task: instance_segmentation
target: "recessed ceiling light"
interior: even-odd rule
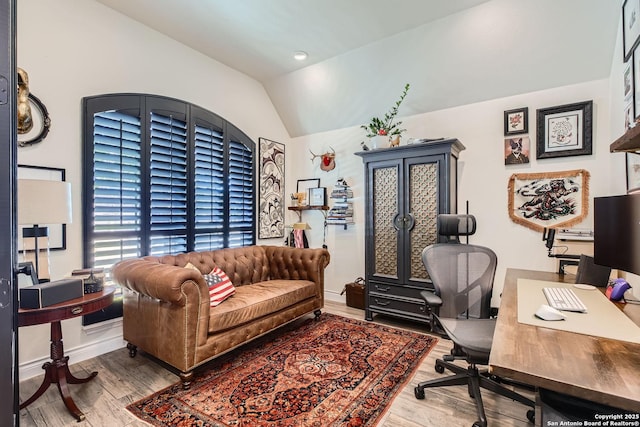
[[[307,59],[308,55],[306,52],[302,51],[298,51],[294,53],[294,58],[299,61],[303,61],[303,60]]]

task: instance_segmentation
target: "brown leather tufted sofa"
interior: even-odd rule
[[[326,249],[305,249],[282,246],[251,246],[244,247],[157,257],[152,256],[119,262],[113,269],[113,278],[124,288],[124,338],[127,342],[131,357],[135,356],[138,348],[178,370],[184,388],[189,388],[195,368],[220,355],[312,311],[319,317],[324,300],[324,271],[331,257]],[[209,273],[215,265],[227,274],[236,288],[236,294],[216,307],[210,307],[208,288],[201,274],[192,269],[184,268],[187,263],[193,264],[203,273]]]

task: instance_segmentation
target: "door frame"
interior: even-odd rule
[[[11,361],[0,369],[0,393],[3,397],[0,401],[0,425],[14,426],[19,424],[18,332],[17,315],[18,306],[16,273],[17,259],[16,193],[17,189],[16,175],[17,171],[17,112],[16,35],[16,0],[0,0],[0,42],[3,46],[3,58],[0,62],[0,206],[4,207],[0,211],[0,360]]]

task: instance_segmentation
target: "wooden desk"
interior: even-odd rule
[[[69,392],[68,384],[78,384],[88,382],[99,373],[95,371],[85,378],[77,378],[70,373],[68,366],[68,356],[64,356],[64,352],[62,338],[61,321],[67,319],[87,314],[103,309],[113,302],[115,287],[105,287],[103,291],[90,294],[86,294],[82,297],[39,309],[18,309],[18,326],[28,326],[47,323],[51,323],[51,337],[50,356],[52,360],[42,365],[45,372],[42,384],[32,396],[20,405],[21,410],[39,398],[48,388],[52,383],[56,383],[60,394],[69,412],[79,421],[85,418],[84,414],[78,409]]]
[[[490,371],[496,375],[520,381],[524,383],[631,411],[640,412],[640,344],[608,339],[519,323],[517,319],[517,278],[562,282],[562,276],[554,273],[525,270],[508,269],[505,281],[489,364]],[[625,304],[624,311],[638,325],[640,305]]]

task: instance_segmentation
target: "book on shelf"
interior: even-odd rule
[[[340,219],[337,218],[333,219],[327,219],[327,224],[352,224],[354,223],[352,218],[342,218]]]
[[[337,187],[332,190],[332,192],[329,198],[338,199],[344,199],[353,198],[353,192],[350,188],[346,187]]]

